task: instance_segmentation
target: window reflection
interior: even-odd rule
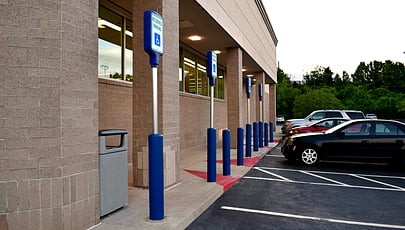
[[[98,76],[105,78],[112,78],[121,80],[132,81],[132,74],[133,76],[132,65],[133,62],[132,57],[132,22],[126,18],[124,22],[124,17],[100,5],[99,10],[98,29],[99,33],[98,46],[99,55],[98,64],[99,62],[98,71]],[[121,32],[125,30],[125,34]],[[125,45],[125,49],[121,48]]]
[[[196,62],[189,57],[185,56],[184,59],[184,70],[185,88],[185,92],[196,94],[197,92],[197,77],[196,66]]]
[[[129,81],[133,82],[133,47],[132,40],[133,36],[132,29],[132,21],[131,21],[127,19],[126,22],[126,32],[125,30],[126,46],[124,59],[125,61],[125,71],[126,81]]]
[[[181,48],[180,51],[180,56],[179,79],[179,90],[189,93],[196,94],[204,96],[210,96],[210,90],[209,79],[207,75],[206,60],[197,56],[186,50]],[[218,67],[218,75],[215,82],[214,91],[214,97],[217,98],[224,99],[224,71]]]
[[[203,60],[199,59],[199,63],[197,65],[197,83],[198,89],[197,91],[199,95],[208,96],[209,82],[208,76],[207,75],[206,68],[205,64],[201,64],[203,63]]]

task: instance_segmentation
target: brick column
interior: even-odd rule
[[[242,101],[247,97],[243,93],[242,63],[242,50],[239,48],[227,48],[227,72],[226,79],[227,95],[228,121],[228,128],[230,129],[231,137],[231,148],[237,148],[237,128],[245,126],[243,118],[245,116],[246,111],[243,107]]]
[[[269,116],[268,121],[272,121],[275,125],[276,123],[276,84],[272,83],[273,84],[269,84],[269,98],[268,102],[269,112]]]
[[[178,0],[159,0],[155,1],[133,1],[133,27],[134,35],[133,39],[134,55],[133,111],[133,168],[134,185],[138,187],[148,187],[149,183],[148,166],[148,137],[153,131],[152,104],[152,73],[148,55],[144,52],[143,17],[144,11],[152,9],[161,14],[164,20],[164,54],[160,59],[160,63],[158,67],[158,125],[159,131],[163,136],[164,143],[163,143],[165,186],[176,183],[179,179],[179,122],[179,98],[178,79],[179,55]]]
[[[33,2],[19,1],[1,1],[0,46],[0,211],[0,229],[86,229],[99,222],[98,151],[98,117],[97,44],[98,32],[97,27],[98,1],[37,1]]]

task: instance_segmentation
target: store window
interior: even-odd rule
[[[207,75],[206,63],[206,59],[196,55],[182,48],[180,50],[180,56],[179,79],[179,90],[187,93],[196,94],[204,96],[210,96],[210,90],[209,79]],[[214,91],[214,98],[224,99],[224,70],[218,67],[218,75],[215,82]]]
[[[99,49],[98,72],[98,76],[102,78],[110,78],[133,82],[133,67],[132,28],[132,22],[125,17],[100,5],[99,9],[98,28],[99,34],[98,45]]]
[[[218,75],[215,82],[214,92],[214,96],[215,98],[224,99],[224,74],[225,74],[223,69],[218,69]]]

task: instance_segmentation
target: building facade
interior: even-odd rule
[[[102,129],[127,129],[129,134],[128,168],[132,175],[129,186],[148,187],[148,149],[147,136],[153,132],[152,111],[152,75],[148,56],[143,49],[143,12],[152,9],[160,13],[164,20],[164,54],[160,59],[158,70],[158,129],[163,137],[165,187],[175,184],[179,179],[180,150],[206,145],[206,130],[209,126],[209,98],[210,92],[206,70],[206,55],[209,50],[216,50],[218,54],[218,75],[214,89],[215,117],[214,125],[218,134],[218,143],[222,142],[221,129],[231,129],[231,145],[236,145],[236,131],[238,127],[244,127],[247,121],[247,104],[244,78],[250,76],[254,81],[251,98],[251,121],[258,121],[261,116],[256,88],[258,84],[264,84],[263,121],[275,121],[276,50],[277,40],[261,0],[222,1],[218,0],[177,0],[129,1],[123,0],[53,1],[34,0],[26,1],[5,0],[0,2],[0,229],[87,229],[100,221],[99,198],[99,143],[98,131]],[[199,40],[191,40],[193,34],[199,36]]]

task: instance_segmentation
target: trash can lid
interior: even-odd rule
[[[126,134],[128,133],[127,130],[121,129],[108,129],[104,130],[100,130],[99,132],[99,136],[104,136],[115,135]]]

